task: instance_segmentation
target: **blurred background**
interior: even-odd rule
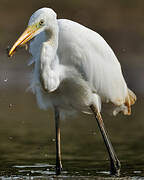
[[[55,10],[59,18],[66,18],[80,23],[88,27],[102,35],[114,51],[122,66],[123,73],[129,88],[135,92],[138,98],[137,102],[132,109],[132,114],[129,118],[121,115],[114,117],[108,115],[104,113],[103,116],[112,141],[119,157],[122,163],[122,173],[128,175],[135,175],[144,176],[144,132],[144,113],[143,109],[144,105],[144,82],[143,84],[144,70],[144,1],[140,0],[73,0],[27,0],[23,1],[15,0],[11,1],[5,0],[0,0],[0,93],[0,176],[29,173],[31,169],[20,171],[14,166],[44,163],[53,165],[55,162],[55,131],[52,111],[46,112],[38,109],[35,98],[30,92],[26,92],[29,83],[32,67],[28,67],[27,64],[30,57],[29,53],[24,48],[19,50],[13,59],[8,58],[6,52],[7,47],[12,45],[19,36],[24,30],[27,25],[29,19],[33,12],[42,7],[49,7]],[[93,117],[80,114],[79,117],[61,122],[62,130],[62,146],[64,169],[70,173],[84,175],[90,175],[103,170],[109,170],[108,166],[107,155],[100,135]]]

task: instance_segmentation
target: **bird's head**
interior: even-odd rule
[[[48,8],[42,8],[38,10],[31,16],[31,17],[29,21],[28,26],[26,29],[18,39],[12,47],[9,52],[9,56],[12,56],[14,53],[17,47],[22,46],[25,44],[37,35],[43,31],[47,30],[51,30],[55,24],[56,20],[56,14],[52,9]]]

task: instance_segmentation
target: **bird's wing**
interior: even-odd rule
[[[110,47],[104,39],[97,33],[79,24],[69,20],[63,19],[58,20],[59,28],[59,39],[58,54],[60,61],[60,63],[66,66],[74,66],[81,74],[86,81],[88,81],[89,85],[93,91],[97,93],[101,97],[103,101],[110,101],[117,105],[120,105],[124,103],[126,98],[128,94],[128,89],[122,74],[121,67],[114,53]]]

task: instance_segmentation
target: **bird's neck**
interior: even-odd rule
[[[43,42],[41,51],[40,66],[40,79],[42,87],[46,90],[50,92],[54,91],[59,85],[60,81],[59,73],[60,69],[58,55],[57,57],[58,39],[58,30],[56,27],[52,29],[54,30],[49,30],[45,31],[46,35],[46,40],[47,41]]]
[[[52,27],[45,30],[45,34],[46,38],[45,44],[46,44],[52,47],[54,51],[57,51],[58,45],[58,35],[59,31],[57,21],[55,24],[54,23]]]
[[[42,66],[44,67],[42,68],[41,68],[42,70],[45,66],[49,66],[50,68],[54,65],[53,64],[59,64],[59,62],[57,56],[58,40],[58,36],[59,30],[58,32],[58,27],[57,23],[50,28],[45,30],[45,36],[46,36],[45,40],[42,45],[41,54],[41,59],[40,57],[41,65]],[[55,62],[56,60],[56,63]]]

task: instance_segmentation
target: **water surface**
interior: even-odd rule
[[[38,109],[35,101],[35,97],[30,93],[27,93],[21,89],[11,91],[3,90],[0,91],[0,99],[1,97],[0,106],[1,110],[0,119],[1,124],[0,127],[0,177],[19,177],[26,178],[33,177],[36,179],[49,177],[54,178],[55,176],[55,133],[53,115],[52,111],[42,111]],[[103,177],[113,179],[109,174],[109,163],[107,154],[100,134],[98,130],[97,125],[93,116],[84,115],[80,114],[78,117],[61,121],[62,141],[62,152],[63,172],[61,178],[64,179],[74,178],[83,179],[88,179],[101,177],[103,179]],[[121,115],[114,117],[104,114],[103,115],[111,140],[112,141],[118,156],[122,164],[121,176],[127,178],[144,177],[144,156],[143,149],[144,151],[143,115],[142,108],[144,103],[143,99],[138,102],[133,109],[133,114],[129,117],[125,117]]]

